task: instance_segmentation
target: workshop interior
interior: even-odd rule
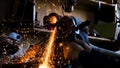
[[[119,68],[120,66],[120,0],[0,0],[0,53],[0,68],[94,68],[95,63],[93,63],[94,65],[90,67],[86,65],[88,63],[83,63],[83,64],[76,61],[71,61],[71,59],[67,58],[70,55],[67,55],[69,49],[64,51],[64,47],[66,47],[70,44],[64,44],[65,40],[67,40],[71,42],[74,42],[74,38],[76,38],[85,42],[93,45],[90,47],[95,50],[106,56],[106,55],[110,57],[107,58],[112,58],[118,65],[118,67],[113,67],[115,68]],[[100,67],[104,68],[105,63],[104,65],[104,61],[99,64],[102,64],[103,64],[103,67],[102,66]],[[93,56],[96,56],[97,58],[97,54]],[[81,44],[78,45],[82,46]],[[84,58],[83,56],[81,59]]]

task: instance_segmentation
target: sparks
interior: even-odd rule
[[[39,68],[52,68],[49,64],[49,62],[51,62],[50,58],[53,48],[54,48],[53,45],[55,38],[56,28],[55,28],[50,36],[49,41],[47,45],[43,54],[44,54],[42,58],[44,58],[43,63],[39,65]]]
[[[30,59],[30,58],[35,56],[39,51],[40,49],[41,51],[41,49],[40,45],[36,44],[38,45],[35,45],[31,48],[28,50],[27,50],[26,54],[16,63],[26,63],[26,61]]]

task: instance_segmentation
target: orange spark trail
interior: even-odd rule
[[[49,62],[51,62],[50,58],[53,48],[54,48],[53,45],[55,38],[56,29],[55,27],[51,35],[50,36],[49,41],[47,45],[43,54],[45,55],[41,58],[44,58],[43,63],[44,64],[40,64],[39,67],[40,68],[51,68],[51,65],[50,67]]]
[[[24,63],[32,57],[36,57],[35,56],[37,53],[38,52],[41,50],[41,46],[38,44],[35,45],[29,49],[27,51],[25,55],[18,61],[15,63]]]

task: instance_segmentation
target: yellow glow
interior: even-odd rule
[[[49,65],[49,61],[50,62],[52,61],[50,59],[53,48],[54,48],[53,45],[55,38],[56,28],[55,28],[50,36],[49,41],[47,45],[43,54],[45,54],[41,57],[44,58],[42,63],[44,64],[40,64],[39,67],[40,68],[53,68]]]
[[[50,19],[50,23],[53,24],[54,24],[58,21],[56,16],[51,16]]]
[[[49,68],[47,64],[43,64],[38,67],[40,68]]]
[[[69,46],[65,46],[63,49],[64,57],[66,60],[68,57],[68,55],[71,49]]]
[[[63,45],[63,43],[59,43],[59,47],[62,47]]]

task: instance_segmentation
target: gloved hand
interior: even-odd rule
[[[64,44],[65,45],[63,49],[63,51],[65,59],[69,59],[75,61],[77,61],[78,57],[80,53],[80,52],[85,50],[85,51],[90,53],[92,49],[88,44],[81,40],[78,40],[76,41],[80,43],[78,43],[69,41],[65,41]]]

